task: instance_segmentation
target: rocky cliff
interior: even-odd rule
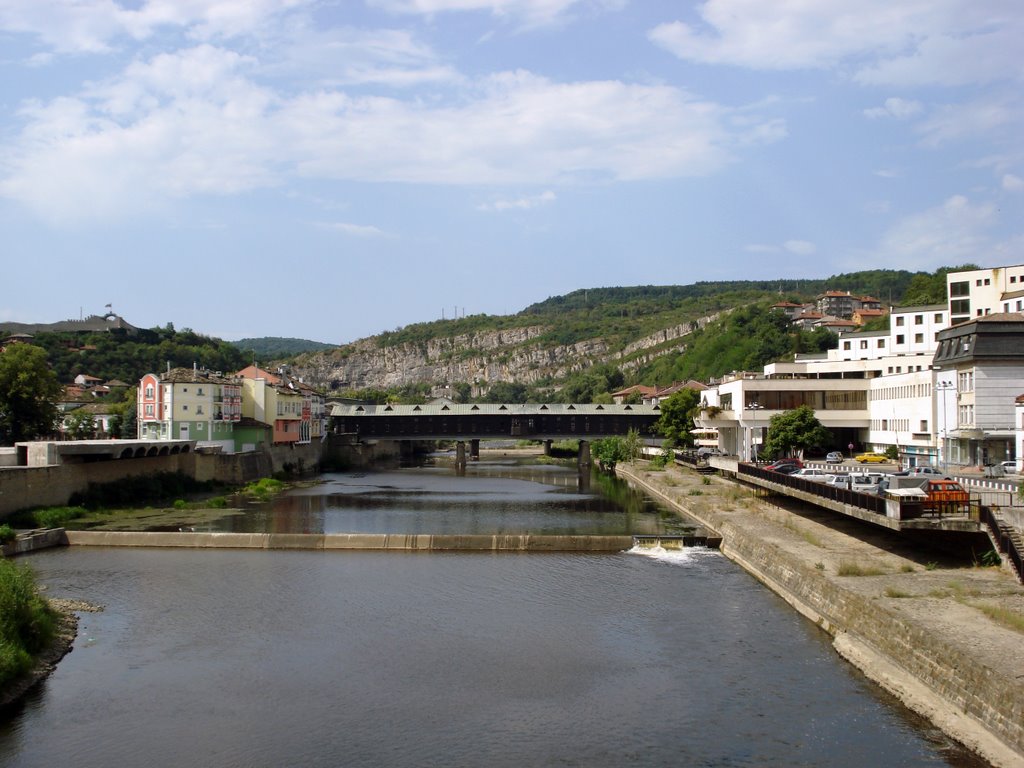
[[[294,373],[315,386],[331,389],[391,388],[420,383],[443,384],[470,383],[476,393],[499,381],[532,384],[545,380],[558,380],[595,365],[611,362],[626,371],[645,364],[658,356],[683,351],[687,334],[719,317],[717,312],[690,323],[678,324],[638,338],[619,349],[610,349],[603,339],[592,339],[569,345],[556,345],[543,340],[552,327],[542,325],[437,337],[424,342],[382,346],[378,337],[366,338],[332,351],[309,355],[294,367]]]

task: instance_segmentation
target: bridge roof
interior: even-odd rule
[[[375,405],[335,404],[330,412],[333,417],[404,416],[440,416],[507,415],[528,417],[535,415],[635,415],[661,416],[658,405],[568,404],[449,404],[441,403],[425,405]]]

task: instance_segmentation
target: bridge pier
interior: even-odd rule
[[[470,452],[469,456],[471,461],[478,461],[480,457],[480,439],[476,438],[470,440]]]
[[[578,467],[582,469],[585,468],[589,469],[591,465],[590,442],[585,440],[579,440],[579,445],[577,463]]]
[[[466,446],[465,441],[456,441],[456,454],[455,465],[457,471],[464,472],[466,468]]]
[[[551,456],[553,440],[549,439],[543,440],[543,456]]]

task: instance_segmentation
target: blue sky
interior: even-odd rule
[[[826,276],[870,267],[924,270],[971,262],[987,267],[1024,262],[1024,54],[1024,3],[1011,0],[363,0],[0,0],[0,286],[0,321],[50,322],[113,309],[142,328],[167,324],[225,338],[292,336],[342,343],[405,325],[460,314],[509,314],[548,297],[588,287]]]

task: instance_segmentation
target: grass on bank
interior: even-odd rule
[[[33,664],[34,656],[44,649],[54,636],[57,624],[56,615],[39,593],[34,576],[28,567],[16,565],[9,560],[0,559],[0,689],[27,671]]]

